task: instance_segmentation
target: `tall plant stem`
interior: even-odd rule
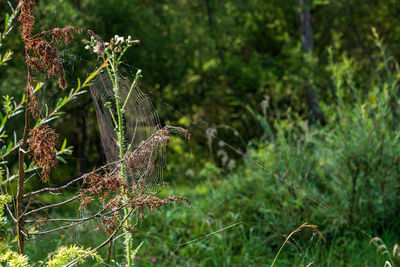
[[[125,107],[125,103],[122,108],[121,106],[120,99],[120,95],[118,83],[118,62],[115,58],[114,51],[112,55],[111,67],[111,71],[112,71],[110,79],[112,80],[115,99],[115,103],[117,114],[117,121],[118,125],[116,125],[117,129],[117,133],[119,152],[119,158],[121,161],[124,157],[124,136],[123,113],[123,108]],[[132,234],[128,230],[124,230],[128,232],[126,232],[124,246],[125,244],[125,249],[127,266],[129,267],[133,266],[132,251]],[[126,172],[124,163],[122,163],[120,173],[122,177],[126,177]],[[129,216],[125,222],[126,229],[128,229],[131,221]],[[129,208],[125,206],[124,211],[126,217],[129,213]],[[130,190],[131,185],[128,180],[128,195]]]
[[[29,106],[30,104],[30,82],[31,78],[30,67],[28,67],[28,80],[26,90],[25,88],[26,94],[25,121],[24,129],[18,156],[19,175],[18,182],[18,186],[16,207],[17,213],[16,220],[17,218],[17,225],[18,247],[18,252],[23,255],[24,247],[24,236],[23,232],[24,228],[23,203],[24,195],[23,197],[25,177],[24,164],[24,158],[29,130],[30,118]]]

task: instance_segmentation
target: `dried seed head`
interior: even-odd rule
[[[41,125],[31,131],[31,135],[28,141],[29,146],[29,150],[32,151],[34,160],[38,166],[42,167],[41,180],[42,182],[46,182],[48,180],[51,168],[57,166],[57,157],[56,152],[55,145],[58,135],[54,130],[45,125]]]
[[[41,112],[40,110],[38,101],[31,88],[29,88],[25,91],[27,91],[27,96],[29,99],[29,105],[26,107],[35,119],[39,119],[41,116]],[[28,85],[29,87],[31,86],[29,85]]]
[[[103,41],[92,31],[83,29],[79,27],[68,26],[64,28],[55,28],[49,31],[44,31],[36,35],[32,35],[33,27],[35,23],[35,19],[33,14],[36,3],[35,0],[23,0],[21,6],[21,12],[18,20],[21,22],[22,40],[24,42],[28,67],[35,70],[40,73],[46,74],[50,77],[57,76],[59,77],[58,82],[60,88],[64,89],[66,86],[65,75],[65,71],[58,57],[58,49],[53,44],[61,45],[63,43],[67,45],[71,43],[74,38],[73,32],[80,33],[85,31],[95,38],[99,42],[98,52],[101,53],[104,49]],[[49,35],[51,40],[46,40],[41,36]],[[31,76],[30,72],[27,76]]]

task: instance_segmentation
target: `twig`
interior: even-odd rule
[[[10,182],[19,177],[19,174],[15,174],[11,176],[8,179],[3,181],[2,184],[3,185]],[[28,173],[29,172],[37,169],[37,167],[31,167],[33,168],[29,168],[25,170],[25,173]],[[19,148],[19,145],[18,146]]]
[[[111,256],[111,251],[113,243],[113,241],[112,239],[109,243],[107,252],[106,265],[108,267],[109,267],[109,264]]]
[[[44,188],[36,191],[30,192],[24,195],[24,197],[30,197],[35,195],[38,194],[46,192],[53,192],[60,191],[68,187],[72,184],[83,179],[87,177],[91,174],[97,172],[106,168],[112,165],[122,162],[124,160],[119,160],[104,165],[89,173],[87,173],[79,177],[75,178],[66,184],[62,186],[56,187]]]
[[[108,239],[107,239],[101,244],[92,250],[91,252],[95,252],[103,247],[109,243],[121,228],[125,222],[129,217],[135,209],[136,208],[132,208],[120,223],[119,225],[114,232],[110,235]],[[80,259],[85,258],[89,255],[83,255],[66,264],[66,267],[72,266],[76,264]]]
[[[71,202],[79,198],[80,196],[81,195],[77,195],[72,198],[64,201],[62,202],[57,203],[45,206],[42,207],[34,210],[32,210],[22,215],[22,217],[24,217],[28,216],[33,213],[39,212],[39,211],[43,210],[60,206]]]
[[[102,210],[98,212],[94,215],[89,217],[78,219],[49,219],[45,221],[48,222],[84,222],[93,219],[97,217],[104,216],[108,216],[106,215],[112,214],[120,210],[127,205],[129,204],[127,202],[116,209],[113,209],[113,210],[103,214],[100,214],[108,208],[108,207],[103,208]],[[37,220],[26,220],[27,223],[30,223],[37,222]]]
[[[10,29],[10,27],[20,8],[21,7],[22,1],[19,1],[18,5],[17,6],[14,10],[12,14],[9,19],[7,27],[5,27],[5,29],[1,36],[2,38],[0,39],[4,39],[4,38]]]
[[[7,202],[5,205],[10,216],[14,222],[17,222],[17,220],[13,215],[9,206]],[[0,190],[3,195],[4,195],[4,192],[2,187],[0,185]]]
[[[83,221],[81,222],[74,223],[64,226],[60,227],[46,231],[40,232],[34,232],[28,234],[30,235],[43,235],[55,232],[61,230],[69,228],[80,224],[84,222]]]
[[[26,213],[31,204],[32,200],[32,198],[30,198],[27,204],[27,205],[24,210],[22,214],[20,215],[22,216]]]

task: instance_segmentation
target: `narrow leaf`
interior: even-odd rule
[[[5,22],[5,31],[7,31],[9,26],[8,24],[9,20],[9,18],[10,18],[8,13],[6,13]]]
[[[60,151],[63,151],[65,148],[67,143],[67,139],[65,138],[64,140],[61,148]]]

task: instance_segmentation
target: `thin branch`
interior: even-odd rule
[[[95,252],[103,247],[109,243],[118,232],[121,228],[125,222],[129,217],[135,209],[136,208],[132,208],[120,223],[119,225],[114,232],[110,235],[108,239],[107,239],[101,244],[92,250],[91,252]],[[85,258],[89,255],[85,255],[77,258],[67,264],[66,267],[72,266],[79,262],[80,259]]]
[[[74,90],[72,94],[69,95],[63,103],[56,107],[54,109],[52,112],[42,119],[38,125],[38,126],[41,125],[46,124],[49,119],[54,116],[55,116],[58,111],[66,104],[75,97],[76,93],[77,95],[81,88],[82,87],[78,87],[78,88]]]
[[[64,226],[60,227],[50,230],[41,232],[37,232],[29,233],[29,235],[43,235],[55,232],[61,230],[69,228],[80,224],[84,222],[76,222],[78,223],[74,223]]]
[[[112,239],[109,243],[108,249],[107,251],[106,266],[109,267],[109,264],[111,256],[111,251],[113,243],[113,241]]]
[[[42,207],[34,210],[32,210],[22,215],[24,217],[25,217],[33,213],[35,213],[43,210],[60,206],[71,202],[79,198],[80,196],[81,195],[77,195],[72,198],[64,201],[62,202],[57,203],[45,206]]]
[[[15,174],[15,175],[10,176],[7,180],[3,181],[2,184],[3,185],[10,182],[19,177],[19,174]],[[25,173],[27,173],[38,169],[40,167],[36,166],[34,167],[32,167],[25,170]]]
[[[14,222],[17,222],[17,220],[13,215],[9,206],[7,202],[5,205],[10,216]],[[2,187],[0,185],[0,190],[3,195],[4,195],[4,192]]]
[[[104,165],[93,171],[89,173],[87,173],[79,177],[75,178],[69,182],[62,186],[56,187],[44,188],[36,191],[30,192],[25,194],[24,197],[30,197],[35,195],[38,194],[46,192],[55,192],[60,191],[68,187],[72,184],[83,179],[87,177],[91,174],[97,172],[106,168],[112,165],[122,162],[125,159],[121,160],[120,160],[109,163]]]
[[[18,5],[17,6],[13,11],[12,15],[9,18],[8,24],[7,26],[9,27],[5,27],[4,31],[1,36],[2,38],[0,39],[4,39],[4,38],[8,33],[10,30],[11,24],[12,24],[20,9],[22,2],[23,1],[19,1]]]
[[[64,218],[58,219],[49,219],[45,221],[48,222],[83,222],[96,218],[96,217],[105,216],[112,214],[120,210],[127,205],[129,204],[127,202],[116,209],[110,211],[106,213],[102,214],[101,213],[105,211],[108,207],[106,207],[101,210],[94,215],[89,217],[78,219],[62,219]],[[27,223],[30,223],[37,222],[37,220],[26,220]]]
[[[118,239],[122,237],[128,233],[129,232],[125,232],[119,235],[113,239],[114,242]]]
[[[32,202],[32,198],[30,198],[27,204],[27,205],[24,210],[21,216],[22,216],[26,213]]]

